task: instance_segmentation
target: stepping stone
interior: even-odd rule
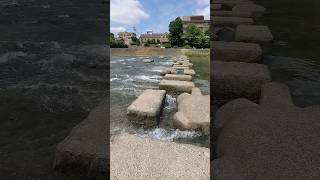
[[[163,78],[163,79],[170,80],[186,81],[190,81],[192,80],[192,76],[191,75],[187,75],[173,74],[166,74]]]
[[[144,138],[133,135],[125,134],[121,134],[113,137],[110,143],[110,175],[111,179],[128,180],[147,179],[145,180],[154,179],[174,180],[181,179],[189,179],[206,180],[210,179],[210,151],[208,148],[187,144],[178,143],[166,141],[162,141],[149,138]]]
[[[107,174],[107,168],[109,168],[109,154],[107,154],[107,137],[109,137],[108,131],[109,129],[109,122],[107,121],[109,117],[108,111],[106,109],[109,105],[108,101],[105,100],[99,105],[91,111],[87,118],[73,128],[67,137],[57,145],[53,165],[54,169],[60,172],[66,173],[71,176],[77,178],[75,177],[87,178],[88,174],[90,178],[99,179],[102,174]],[[78,170],[81,169],[81,172]],[[72,173],[76,172],[76,174]]]
[[[191,93],[193,87],[195,87],[194,83],[189,81],[185,81],[167,80],[161,80],[159,84],[159,89],[168,91],[173,92],[181,93],[184,92]]]
[[[196,88],[192,88],[191,96],[192,95],[202,95],[200,88],[194,87]]]
[[[136,124],[143,125],[150,127],[157,125],[157,121],[159,117],[164,101],[166,95],[166,91],[162,90],[157,90],[147,89],[128,107],[127,111],[127,115],[130,121]]]
[[[189,69],[189,66],[173,65],[175,66],[172,66],[172,69],[178,69],[185,70]]]
[[[250,25],[254,23],[253,19],[251,18],[235,17],[226,17],[216,16],[212,16],[211,18],[213,25],[223,26],[227,26],[244,25]]]
[[[255,4],[251,3],[247,4],[238,4],[233,7],[232,11],[239,12],[247,12],[252,13],[250,14],[254,17],[260,17],[264,15],[266,11],[266,8],[260,5]]]
[[[236,5],[243,4],[253,4],[253,2],[249,0],[214,0],[213,3],[214,4],[220,4],[225,5],[232,8],[233,7]]]
[[[219,10],[223,7],[222,6],[221,4],[212,4],[210,7],[211,12],[214,11]]]
[[[211,59],[214,61],[227,61],[248,62],[257,62],[261,61],[262,54],[262,50],[260,46],[260,45],[252,43],[234,42],[215,41],[211,41],[211,45],[213,53],[211,53]]]
[[[164,68],[166,69],[162,69],[160,73],[161,76],[163,76],[167,74],[170,74],[172,69],[173,68]]]
[[[259,25],[239,25],[238,27],[237,25],[235,36],[236,41],[253,42],[264,43],[273,41],[273,36],[270,30],[267,26]]]
[[[257,102],[259,98],[261,90],[263,85],[271,81],[270,73],[266,65],[262,64],[249,63],[239,62],[232,62],[212,61],[212,72],[211,77],[212,81],[211,85],[214,98],[216,103],[221,104],[233,99],[240,98],[246,98]]]
[[[262,88],[262,91],[260,100],[259,104],[262,106],[266,106],[273,107],[278,106],[282,107],[287,106],[294,106],[293,100],[292,100],[291,96],[290,91],[287,85],[281,83],[275,82],[265,84]]]
[[[238,17],[247,18],[251,17],[251,13],[249,12],[233,11],[211,11],[211,16],[216,16],[231,17]]]
[[[192,75],[195,75],[195,71],[192,69],[190,69],[184,68],[182,74],[194,76]],[[180,68],[172,68],[171,70],[171,74],[179,74],[178,70],[179,71],[178,69],[182,69]]]
[[[176,112],[173,118],[173,125],[177,128],[181,130],[190,130],[201,129],[203,133],[207,134],[209,132],[210,120],[210,95],[205,96],[199,95],[187,95],[183,94],[179,96],[178,107],[178,112]]]

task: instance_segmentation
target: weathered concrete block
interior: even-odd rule
[[[192,95],[202,95],[200,88],[194,87],[196,88],[192,88],[191,96]]]
[[[189,81],[184,81],[166,80],[161,80],[159,84],[159,89],[174,92],[186,92],[191,93],[193,87],[195,87],[194,83]]]
[[[270,30],[267,26],[259,25],[239,25],[238,27],[237,25],[235,36],[236,41],[255,42],[262,43],[269,42],[273,41],[273,36]]]
[[[251,18],[235,17],[227,17],[215,16],[211,16],[211,20],[214,26],[215,25],[222,26],[220,25],[226,26],[243,25],[250,25],[254,23],[253,19]]]
[[[191,75],[187,75],[173,74],[166,74],[163,78],[163,79],[170,80],[186,81],[190,81],[192,80],[192,76]]]
[[[320,177],[320,173],[318,169],[318,164],[320,164],[319,153],[320,145],[319,141],[320,135],[320,123],[319,119],[320,115],[320,106],[314,106],[305,108],[301,108],[292,106],[273,106],[255,105],[244,107],[243,103],[238,104],[231,101],[221,108],[224,112],[215,117],[215,121],[227,121],[219,131],[217,142],[217,155],[222,162],[217,166],[215,171],[219,172],[219,177],[231,177],[235,179],[251,179],[251,178],[264,180],[271,179],[280,179],[284,177],[291,179],[303,179],[306,177]],[[234,103],[230,107],[229,103]]]
[[[164,68],[166,69],[162,69],[160,73],[161,76],[163,76],[167,74],[170,74],[172,69],[170,68]]]
[[[157,90],[147,89],[128,107],[127,112],[128,119],[132,122],[136,124],[144,125],[149,127],[154,126],[157,124],[157,118],[159,118],[159,115],[163,106],[163,103],[166,95],[166,91],[162,90]]]
[[[78,176],[82,178],[87,178],[100,179],[107,176],[107,168],[109,168],[109,153],[107,156],[107,145],[109,142],[107,141],[109,125],[107,120],[109,115],[105,109],[108,108],[106,100],[99,105],[99,106],[92,110],[87,118],[71,130],[70,134],[61,142],[57,145],[55,154],[54,165],[54,169],[72,176]],[[78,174],[70,174],[75,172]]]
[[[206,135],[209,131],[210,121],[210,97],[209,95],[205,96],[197,95],[184,95],[183,97],[179,99],[178,108],[178,112],[174,115],[174,119],[173,123],[176,128],[183,130],[189,130],[196,129],[200,128]]]
[[[247,3],[249,4],[238,4],[233,7],[232,11],[239,12],[249,12],[251,13],[253,17],[260,17],[264,15],[266,11],[266,8],[260,5],[255,4],[251,3]]]
[[[222,6],[221,4],[212,4],[210,7],[211,12],[214,11],[219,10],[223,7]]]
[[[183,74],[186,75],[191,75],[191,76],[195,75],[195,71],[193,69],[189,69],[185,68],[183,70]],[[171,74],[178,74],[178,73],[177,69],[182,69],[180,68],[172,68],[171,70]]]
[[[111,179],[189,179],[206,180],[210,179],[210,153],[208,148],[200,147],[192,145],[156,140],[148,138],[142,138],[134,135],[122,134],[114,137],[110,145],[110,175]]]
[[[220,103],[224,103],[232,99],[241,98],[247,98],[254,101],[258,101],[260,94],[262,86],[267,83],[271,81],[270,73],[266,65],[260,64],[251,63],[235,62],[230,62],[214,61],[212,66],[213,68],[211,76],[212,80],[212,85],[211,85],[215,102]]]
[[[251,17],[251,13],[249,12],[243,11],[245,12],[241,11],[211,11],[211,16],[215,17],[216,16],[231,17],[238,17],[247,18]]]
[[[260,100],[259,104],[263,106],[294,106],[293,100],[292,100],[291,96],[290,91],[287,85],[281,83],[275,82],[265,84],[262,88],[262,91]]]
[[[216,41],[212,41],[211,43],[211,47],[213,51],[213,53],[211,53],[211,59],[215,61],[230,61],[249,62],[257,62],[261,61],[262,54],[262,50],[260,46],[260,45],[252,43],[232,42]]]

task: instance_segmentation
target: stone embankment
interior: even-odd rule
[[[266,13],[266,8],[247,0],[215,0],[210,3],[215,6],[215,10],[211,9],[212,28],[215,33],[215,38],[211,45],[213,49],[211,56],[212,61],[211,87],[215,103],[220,103],[214,118],[214,130],[217,137],[214,146],[215,156],[211,164],[214,180],[235,179],[317,179],[320,175],[319,166],[320,162],[319,158],[320,120],[320,106],[302,108],[295,106],[292,100],[289,89],[286,85],[272,81],[267,65],[262,64],[262,47],[273,41],[273,37],[268,27],[262,25],[258,18]],[[245,18],[248,23],[248,18],[252,20],[252,24],[245,24]]]

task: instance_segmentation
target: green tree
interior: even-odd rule
[[[159,39],[157,39],[157,44],[160,44],[161,43]]]
[[[169,38],[172,48],[173,46],[177,46],[179,47],[183,46],[183,38],[182,40],[183,32],[183,25],[182,21],[180,17],[179,17],[172,21],[170,22],[169,27]]]
[[[186,31],[184,35],[185,40],[187,45],[191,46],[189,47],[194,47],[199,48],[201,45],[203,36],[205,36],[203,32],[197,26],[193,24],[189,24],[186,28]]]

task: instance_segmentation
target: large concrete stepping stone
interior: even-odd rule
[[[107,133],[109,128],[108,117],[109,115],[107,110],[108,106],[108,102],[104,100],[101,104],[92,110],[86,119],[72,129],[69,135],[61,142],[57,145],[55,155],[54,161],[53,165],[55,170],[60,172],[65,173],[75,178],[102,179],[107,176],[107,170],[109,167],[109,154],[107,154],[107,137],[110,135]]]
[[[191,93],[193,87],[195,87],[194,83],[189,81],[185,81],[167,80],[161,80],[159,84],[159,89],[164,90],[171,92],[181,93],[184,92]]]
[[[198,94],[194,95],[182,94],[178,99],[178,112],[176,112],[173,118],[173,123],[175,127],[181,130],[190,130],[201,129],[203,133],[207,134],[209,133],[210,119],[210,95],[203,96]],[[196,91],[195,88],[193,91]],[[194,92],[192,93],[195,94]]]
[[[213,69],[211,75],[212,81],[211,85],[214,98],[215,98],[215,103],[222,104],[230,100],[238,98],[247,98],[257,102],[260,96],[260,93],[263,85],[271,81],[270,73],[266,65],[260,64],[251,63],[235,62],[231,62],[213,61],[212,64]]]
[[[166,94],[166,90],[157,90],[147,89],[128,107],[127,112],[128,119],[133,123],[150,127],[157,125],[159,116],[161,112]]]
[[[195,75],[195,71],[193,69],[183,68],[183,70],[182,74],[187,75],[195,76],[193,75]],[[182,69],[180,68],[172,68],[171,70],[171,74],[178,74],[180,73],[176,70],[178,69]]]
[[[282,106],[280,107],[287,106],[294,106],[293,100],[292,100],[289,88],[284,84],[276,82],[266,83],[262,88],[262,91],[260,100],[259,104],[262,106]]]
[[[220,4],[225,5],[232,8],[233,7],[236,5],[243,4],[253,4],[253,2],[249,0],[213,0],[212,3],[215,4]]]
[[[189,179],[206,180],[210,179],[210,152],[208,148],[200,147],[192,145],[165,141],[161,141],[149,138],[142,138],[134,135],[122,134],[113,137],[110,146],[110,178],[113,179],[125,180],[152,179]]]
[[[213,11],[219,10],[223,7],[222,6],[221,4],[213,4],[210,6],[210,10]]]
[[[213,24],[213,25],[222,26],[227,26],[244,25],[250,25],[254,23],[253,19],[251,18],[235,17],[227,17],[215,16],[211,16],[211,20]]]
[[[160,73],[161,76],[163,76],[167,74],[170,74],[172,69],[173,68],[164,68],[166,69],[162,69]]]
[[[163,78],[163,79],[170,80],[186,81],[190,81],[192,80],[192,76],[191,75],[187,75],[173,74],[166,74]]]
[[[232,11],[237,12],[249,12],[251,13],[253,17],[260,17],[264,15],[266,11],[266,8],[260,5],[255,4],[251,3],[247,3],[249,4],[238,4],[233,7]]]
[[[251,17],[251,13],[250,12],[234,11],[211,11],[211,16],[216,16],[231,17],[238,17],[247,18]]]
[[[211,52],[211,59],[214,61],[228,61],[249,62],[257,62],[261,61],[262,54],[262,50],[260,46],[260,45],[252,43],[233,42],[215,41],[211,41],[211,45],[213,52],[212,54]]]
[[[217,155],[219,159],[215,160],[213,170],[218,173],[214,174],[214,179],[221,180],[231,177],[234,179],[250,179],[253,177],[260,180],[275,179],[282,179],[288,177],[284,179],[313,179],[320,176],[319,166],[320,162],[320,145],[319,141],[320,137],[320,123],[319,119],[320,115],[320,106],[315,106],[300,108],[290,104],[285,86],[273,83],[265,85],[263,91],[270,91],[261,93],[268,94],[265,98],[271,100],[266,104],[264,99],[263,104],[258,105],[252,102],[248,102],[242,99],[232,101],[221,107],[216,114],[214,124],[219,128],[219,132],[217,140]],[[281,96],[276,93],[285,94],[285,98],[277,99]],[[270,96],[272,93],[275,97]]]
[[[270,30],[267,26],[259,25],[240,25],[236,27],[235,39],[236,41],[253,42],[264,43],[273,41],[273,36]]]

